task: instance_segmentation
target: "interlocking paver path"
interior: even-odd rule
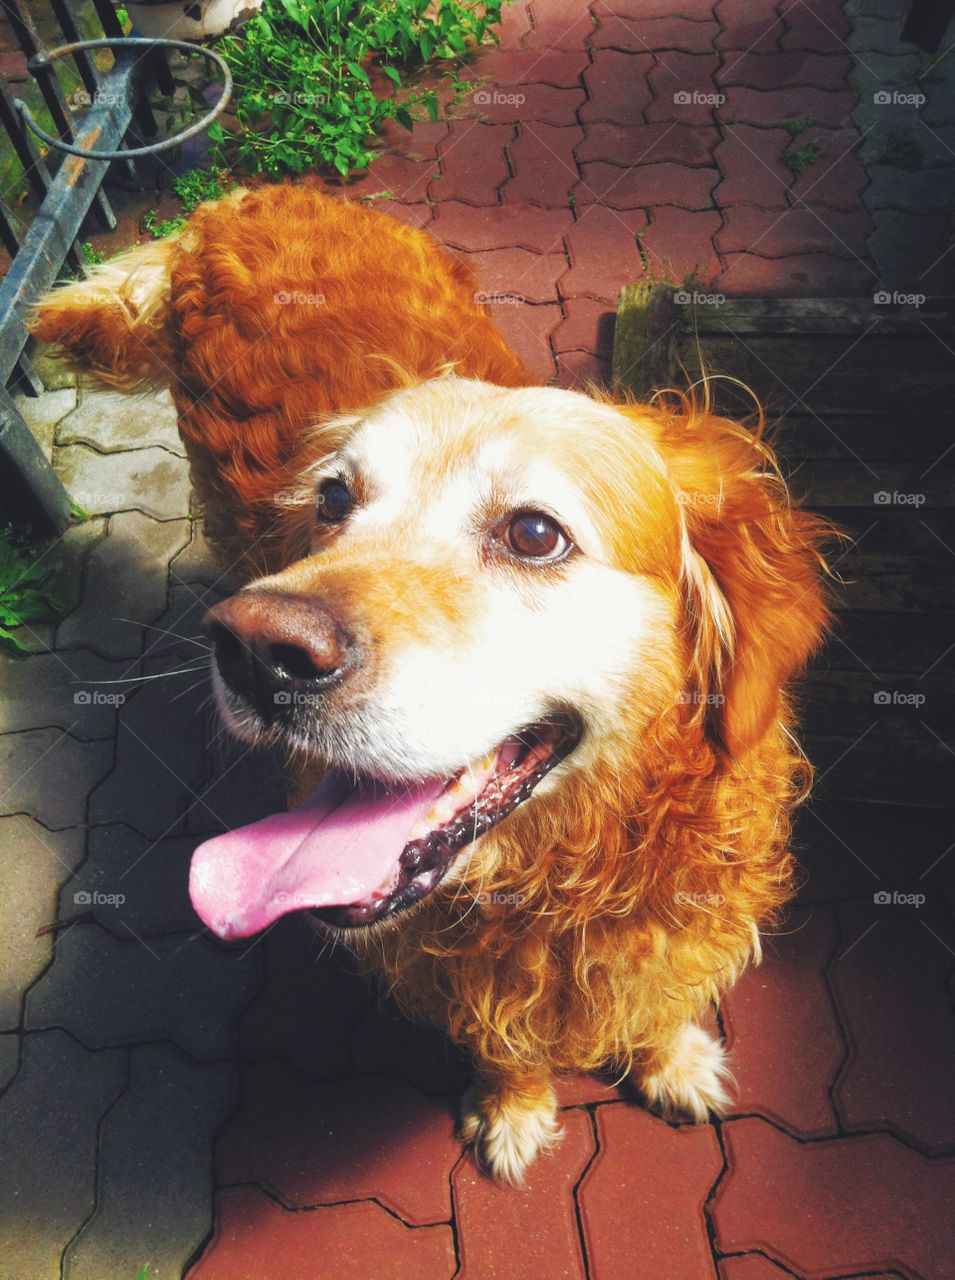
[[[168,401],[77,389],[56,374],[42,399],[21,404],[90,517],[50,552],[68,606],[61,623],[23,635],[34,656],[0,660],[0,895],[3,998],[0,1002],[0,1277],[4,1280],[133,1280],[144,1266],[152,1280],[326,1280],[569,1277],[596,1280],[758,1280],[862,1276],[946,1280],[955,1254],[946,1233],[955,1176],[955,1120],[950,1089],[955,1033],[946,985],[954,952],[951,829],[945,815],[820,802],[799,828],[807,881],[786,926],[719,1011],[738,1073],[739,1095],[725,1121],[701,1128],[668,1125],[644,1111],[611,1080],[563,1080],[564,1143],[532,1169],[526,1192],[496,1187],[479,1175],[454,1138],[454,1107],[467,1067],[438,1034],[411,1026],[378,999],[294,917],[263,938],[228,948],[204,936],[186,898],[187,859],[198,838],[262,815],[283,799],[271,762],[215,736],[197,622],[228,588],[189,510],[188,478]],[[896,39],[897,4],[882,0],[519,0],[507,10],[500,47],[479,53],[464,73],[473,83],[449,121],[388,134],[388,152],[350,189],[471,257],[493,317],[540,378],[569,386],[607,377],[617,290],[642,275],[737,296],[869,296],[881,289],[940,295],[952,289],[953,56],[934,65]],[[924,891],[923,908],[873,909],[874,886]]]

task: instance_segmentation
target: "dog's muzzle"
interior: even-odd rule
[[[270,724],[278,709],[290,702],[294,695],[320,695],[340,683],[354,662],[355,646],[343,627],[322,604],[312,598],[285,593],[251,589],[242,591],[211,609],[203,620],[203,629],[213,642],[216,665],[225,685],[252,705],[265,722]]]

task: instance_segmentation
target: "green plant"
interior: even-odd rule
[[[180,230],[184,225],[190,213],[203,201],[221,199],[235,184],[220,168],[206,169],[196,168],[179,176],[171,183],[171,190],[181,200],[182,208],[173,218],[157,221],[158,216],[155,210],[148,211],[143,218],[144,229],[155,239],[164,238]]]
[[[85,260],[88,265],[101,265],[105,260],[105,252],[95,249],[91,242],[87,241],[82,243],[82,248]]]
[[[484,41],[499,20],[504,0],[401,0],[264,0],[262,10],[220,46],[235,77],[237,130],[228,133],[218,124],[208,130],[221,160],[247,171],[271,174],[300,173],[317,166],[331,166],[344,176],[368,166],[376,133],[385,122],[393,119],[409,130],[417,119],[438,117],[439,101],[436,89],[418,87],[413,78],[427,61],[456,59]],[[454,81],[453,88],[460,93],[465,86]]]
[[[55,594],[50,584],[51,570],[40,562],[39,556],[24,544],[11,528],[0,529],[0,646],[16,652],[28,652],[27,647],[12,633],[12,629],[33,622],[52,621],[62,609],[62,602]]]
[[[813,118],[809,117],[797,117],[782,121],[782,127],[788,131],[792,136],[796,136],[804,132],[811,127],[815,122]]]
[[[817,161],[819,156],[820,148],[816,141],[809,140],[802,147],[785,152],[782,158],[785,164],[797,175]]]

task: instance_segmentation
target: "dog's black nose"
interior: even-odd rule
[[[338,683],[344,675],[351,651],[351,642],[328,610],[313,598],[254,589],[240,592],[208,611],[203,621],[203,629],[213,642],[216,664],[221,677],[231,688],[248,699],[267,722],[298,695],[317,694]]]

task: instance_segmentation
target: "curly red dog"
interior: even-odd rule
[[[472,274],[422,233],[372,211],[289,186],[239,192],[198,210],[177,238],[136,249],[48,297],[34,329],[114,385],[169,384],[206,520],[228,563],[240,557],[248,584],[208,616],[217,702],[228,727],[245,741],[272,743],[292,757],[297,807],[201,845],[194,857],[190,889],[198,915],[221,937],[249,936],[296,909],[345,940],[412,1014],[435,1022],[473,1054],[478,1077],[465,1106],[464,1133],[496,1176],[515,1181],[558,1133],[553,1073],[610,1067],[629,1074],[653,1105],[701,1120],[726,1102],[724,1049],[698,1022],[760,949],[760,931],[790,894],[789,813],[805,787],[806,765],[794,741],[789,682],[819,643],[827,618],[821,586],[823,523],[793,505],[761,436],[679,401],[621,405],[533,384],[476,301]]]

